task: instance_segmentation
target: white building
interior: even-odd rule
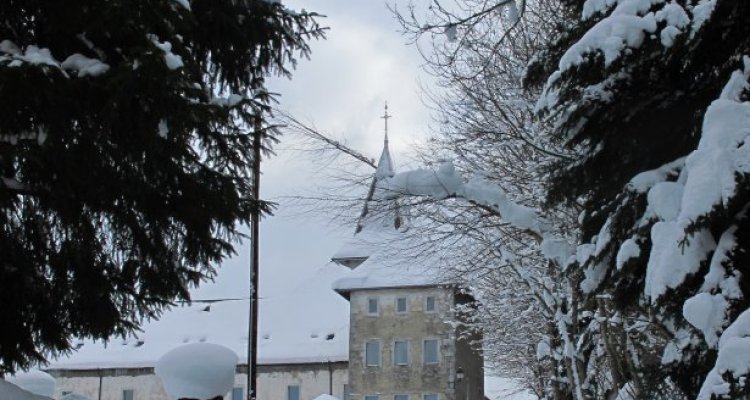
[[[57,378],[56,391],[57,399],[70,392],[79,393],[96,400],[169,400],[160,381],[153,373],[154,364],[166,352],[182,344],[198,342],[216,343],[232,349],[240,357],[234,390],[226,396],[227,400],[244,400],[246,395],[246,371],[249,303],[247,299],[195,304],[177,308],[165,313],[159,320],[146,323],[137,338],[111,340],[107,343],[82,340],[77,351],[66,358],[53,361],[46,370]],[[330,263],[316,270],[311,279],[296,288],[290,288],[287,295],[261,301],[259,318],[257,398],[272,400],[312,400],[322,394],[329,394],[339,398],[343,396],[347,381],[348,351],[348,303],[330,289],[332,282],[346,272],[346,268]]]

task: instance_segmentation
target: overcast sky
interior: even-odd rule
[[[269,85],[270,90],[281,94],[279,107],[327,132],[345,140],[347,144],[374,158],[379,157],[383,136],[383,103],[388,100],[390,114],[389,127],[390,146],[397,168],[406,162],[411,146],[425,136],[430,115],[421,98],[420,85],[430,81],[420,69],[421,59],[416,49],[398,31],[398,25],[383,1],[323,0],[285,0],[283,4],[292,9],[306,8],[328,16],[320,21],[329,28],[327,39],[311,43],[311,60],[301,60],[291,80],[273,79]],[[282,137],[282,142],[276,149],[278,155],[262,163],[262,198],[280,203],[275,215],[265,219],[261,226],[261,297],[272,297],[301,283],[311,270],[326,263],[344,239],[352,234],[354,227],[341,227],[315,212],[304,215],[284,197],[309,193],[322,184],[328,171],[322,170],[308,156],[292,150],[295,146],[294,139]],[[194,293],[194,298],[241,297],[248,294],[249,247],[247,243],[238,249],[240,254],[223,265],[214,284],[205,284]]]

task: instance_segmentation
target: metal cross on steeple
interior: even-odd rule
[[[385,141],[389,140],[388,139],[388,119],[392,117],[392,116],[388,114],[388,109],[387,100],[385,103],[385,110],[384,115],[380,117],[380,118],[384,119],[385,125]]]

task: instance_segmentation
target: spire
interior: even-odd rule
[[[392,214],[393,220],[389,225],[397,230],[401,225],[401,218],[398,205],[395,203],[387,205],[382,204],[378,205],[377,199],[374,199],[378,181],[392,177],[395,175],[393,164],[389,149],[388,132],[388,119],[392,117],[388,112],[388,107],[386,101],[384,115],[379,118],[384,119],[384,143],[382,152],[375,171],[365,203],[354,234],[359,233],[367,222],[368,218],[373,218],[373,214],[381,214],[385,211]],[[381,208],[380,213],[370,209],[370,206]],[[379,215],[377,218],[383,218],[383,215]]]
[[[388,107],[387,102],[386,100],[384,109],[385,107],[384,115],[379,118],[385,119],[384,120],[385,128],[384,126],[385,138],[384,140],[386,147],[388,143],[388,119],[392,117],[392,116],[388,114]]]
[[[376,171],[376,178],[379,179],[391,177],[395,174],[392,159],[389,152],[388,129],[388,119],[393,117],[388,114],[388,106],[386,101],[384,115],[379,118],[384,119],[384,144],[380,159],[379,160]]]

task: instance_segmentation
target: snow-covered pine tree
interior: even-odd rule
[[[233,246],[241,236],[237,226],[248,222],[255,212],[269,213],[270,205],[252,197],[250,172],[253,161],[252,145],[254,134],[262,135],[265,150],[275,139],[275,132],[265,122],[272,97],[266,92],[264,78],[273,73],[288,75],[297,58],[309,55],[307,41],[323,35],[313,13],[290,11],[277,1],[247,0],[78,0],[70,1],[10,0],[0,2],[0,271],[0,374],[44,360],[51,355],[70,350],[72,336],[102,338],[135,330],[142,318],[156,316],[176,299],[189,299],[188,287],[213,276],[216,264],[235,251]]]
[[[582,157],[573,161],[561,160],[550,173],[549,203],[580,202],[586,207],[581,219],[583,237],[574,266],[585,272],[578,287],[593,311],[597,301],[606,300],[605,311],[590,321],[615,320],[628,334],[621,337],[624,380],[616,385],[623,391],[644,398],[663,396],[714,398],[747,395],[750,332],[747,313],[750,282],[740,271],[748,264],[750,241],[748,209],[750,200],[750,134],[748,78],[750,71],[750,3],[732,0],[681,0],[677,1],[617,0],[584,0],[566,2],[572,12],[579,16],[527,71],[527,83],[545,86],[537,106],[541,114],[555,123],[554,135]]]

